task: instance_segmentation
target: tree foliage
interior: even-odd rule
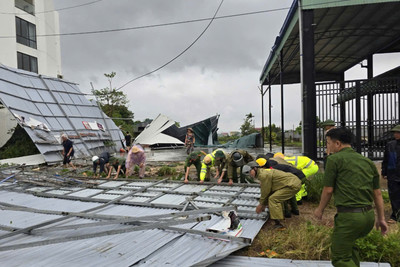
[[[254,124],[253,118],[254,118],[253,114],[251,113],[248,114],[247,113],[243,123],[240,128],[242,136],[249,135],[249,134],[257,132],[255,129]]]
[[[103,74],[107,79],[109,83],[109,86],[99,90],[94,90],[93,93],[96,97],[99,103],[101,108],[105,114],[109,117],[113,119],[114,123],[118,126],[124,131],[132,132],[134,123],[133,124],[134,113],[128,109],[128,104],[129,102],[126,95],[122,92],[112,87],[112,83],[113,79],[116,75],[115,71],[108,74]]]

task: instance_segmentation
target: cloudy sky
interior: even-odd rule
[[[189,49],[170,64],[153,73],[128,84],[121,89],[128,96],[130,109],[135,115],[135,120],[153,119],[161,113],[180,123],[182,126],[205,119],[216,114],[220,114],[219,132],[238,131],[246,115],[251,112],[255,117],[255,127],[261,127],[261,96],[258,88],[260,74],[293,0],[224,0],[216,17],[262,11],[267,11],[257,14],[215,19],[203,35],[199,37],[206,28],[210,20],[121,31],[113,31],[105,33],[61,36],[62,68],[64,79],[78,83],[83,92],[90,93],[90,81],[97,90],[109,86],[105,73],[117,72],[112,85],[117,88],[138,77],[162,66],[180,54],[199,38]],[[94,2],[88,5],[59,11],[60,33],[71,33],[130,28],[212,18],[221,2],[217,0],[105,0],[98,1],[81,0],[54,0],[55,9],[59,9]],[[300,85],[285,86],[285,128],[296,127],[301,119]],[[273,101],[272,121],[280,126],[280,89],[277,85],[272,91]],[[387,70],[396,65],[399,58],[388,57],[381,60],[375,59],[375,68]],[[366,71],[357,67],[345,74],[347,78],[366,78]]]

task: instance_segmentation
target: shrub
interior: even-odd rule
[[[380,232],[376,230],[372,230],[365,238],[358,239],[356,243],[360,250],[360,254],[362,261],[383,262],[387,262],[391,264],[391,266],[400,266],[400,257],[398,256],[400,249],[400,233],[398,229],[394,232],[392,232],[386,236],[382,236]]]
[[[388,191],[382,191],[382,197],[385,203],[389,203],[390,201]]]
[[[312,202],[317,202],[317,204],[320,200],[321,194],[324,186],[323,185],[323,180],[324,174],[322,173],[316,173],[311,179],[307,179],[305,183],[307,190],[307,199]]]

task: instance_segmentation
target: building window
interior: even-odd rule
[[[34,5],[33,0],[15,0],[15,7],[19,8],[19,9],[23,10],[28,13],[34,15],[35,10],[35,6]]]
[[[38,73],[38,65],[37,58],[32,56],[27,55],[19,52],[17,52],[18,69],[22,69],[28,71]]]
[[[36,38],[36,26],[33,24],[18,17],[16,17],[16,30],[17,42],[24,45],[37,49]]]

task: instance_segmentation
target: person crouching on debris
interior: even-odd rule
[[[256,213],[258,214],[264,211],[267,206],[270,212],[270,218],[275,220],[275,229],[284,229],[284,227],[280,221],[284,219],[283,208],[283,202],[293,197],[301,188],[301,181],[294,174],[274,169],[261,169],[256,161],[252,161],[243,167],[242,173],[247,176],[251,175],[252,179],[257,178],[261,183],[261,195],[258,206],[256,208]]]
[[[114,180],[118,178],[120,172],[121,173],[126,174],[126,169],[125,165],[126,163],[126,159],[122,157],[112,157],[110,160],[110,166],[107,178],[108,179],[110,178],[113,166],[116,171],[116,174],[114,178],[113,178]]]
[[[106,173],[107,174],[108,172],[110,155],[109,152],[103,152],[99,155],[101,156],[94,156],[92,157],[93,167],[93,177],[94,177],[99,178],[102,172]],[[99,164],[100,168],[99,172],[96,177],[97,167]]]
[[[193,152],[186,158],[184,166],[185,172],[185,176],[184,183],[188,183],[188,181],[190,166],[193,165],[196,167],[197,175],[197,180],[200,181],[201,163],[201,157],[202,155],[206,155],[206,153],[202,151],[196,151],[194,152]]]
[[[200,181],[201,185],[205,181],[210,181],[211,171],[211,167],[215,167],[217,171],[217,175],[215,176],[219,176],[219,170],[221,170],[221,176],[225,175],[224,174],[223,167],[225,161],[223,160],[226,158],[225,154],[222,150],[216,149],[218,150],[215,150],[211,153],[206,155],[203,160],[202,163],[200,177]]]
[[[139,165],[139,178],[143,180],[145,173],[145,168],[146,158],[144,150],[140,145],[137,144],[132,146],[132,147],[128,153],[125,166],[126,166],[126,177],[127,179],[132,172],[133,174],[133,169],[135,165]]]
[[[63,148],[62,154],[63,156],[63,164],[65,169],[67,164],[68,164],[72,167],[75,172],[76,168],[71,161],[71,159],[74,155],[73,143],[68,137],[66,134],[62,134],[61,137]]]

